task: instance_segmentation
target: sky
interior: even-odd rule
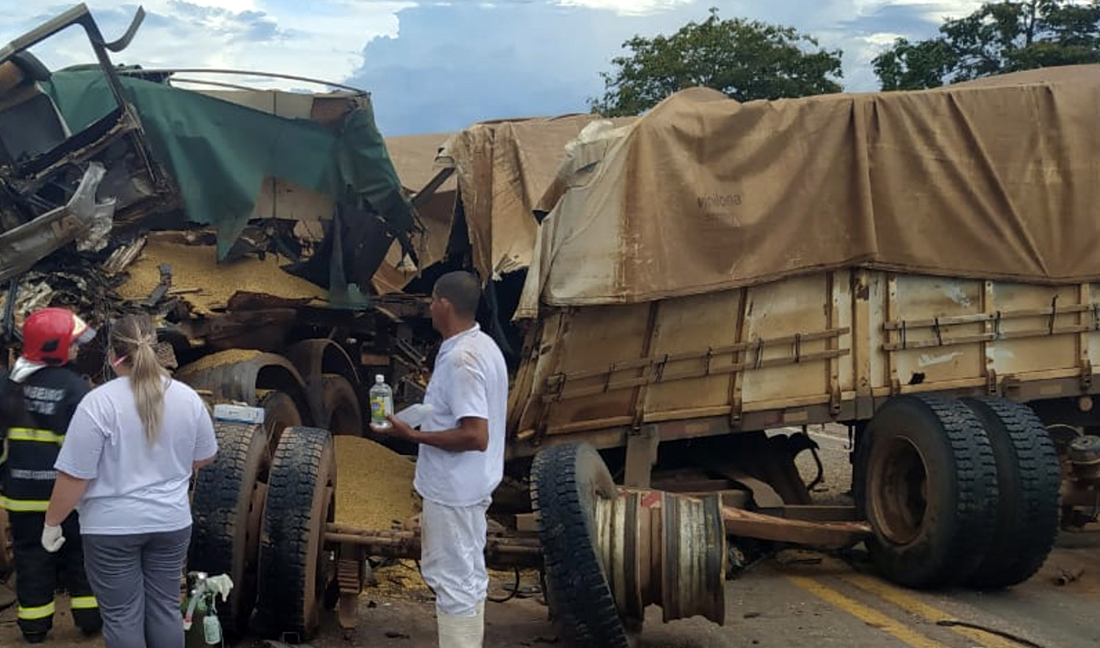
[[[610,59],[623,53],[622,43],[635,35],[671,34],[688,21],[706,19],[710,7],[718,8],[723,18],[737,17],[791,26],[818,38],[824,47],[843,50],[844,89],[855,92],[876,90],[877,83],[869,62],[899,36],[916,39],[932,36],[944,18],[969,14],[981,1],[892,0],[447,0],[142,0],[147,16],[129,48],[113,56],[113,62],[152,68],[224,68],[282,73],[347,84],[370,91],[379,127],[386,136],[455,131],[482,120],[588,112],[588,99],[603,94],[602,72],[611,71]],[[77,3],[52,0],[0,0],[0,43],[7,42]],[[93,61],[90,49],[77,31],[69,30],[33,52],[51,68]],[[132,0],[85,0],[109,41],[123,34],[139,3]],[[325,87],[287,79],[274,83],[246,76],[180,74],[180,77],[207,78],[250,86],[319,91]]]

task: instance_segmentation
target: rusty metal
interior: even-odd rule
[[[325,526],[325,543],[340,545],[340,550],[345,551],[344,547],[355,547],[365,555],[371,555],[402,559],[418,559],[421,551],[420,535],[415,531],[380,531],[364,530],[332,523]],[[493,568],[538,568],[542,566],[541,548],[535,535],[518,535],[512,536],[492,536],[488,538],[485,551],[486,563]]]
[[[659,429],[654,425],[646,425],[626,439],[626,460],[624,476],[624,484],[629,487],[646,488],[650,487],[651,469],[657,458],[658,447],[660,442]]]
[[[665,622],[700,615],[720,625],[725,623],[724,581],[726,556],[726,535],[721,513],[721,500],[716,496],[700,499],[673,496],[665,498],[663,509],[662,598],[663,618]]]
[[[769,358],[762,358],[763,347],[778,348],[794,344],[796,336],[785,336],[766,340],[762,339],[688,353],[672,354],[614,363],[611,368],[550,375],[545,379],[542,396],[543,401],[570,400],[617,390],[630,389],[660,382],[671,382],[773,367],[786,366],[820,360],[827,360],[849,355],[850,349],[836,349],[806,354]],[[757,353],[755,360],[727,364],[709,370],[699,362],[715,355],[735,355],[751,348]],[[802,334],[797,338],[803,342],[826,340],[850,333],[850,328],[843,327],[833,330]],[[566,389],[567,383],[600,378],[601,384]],[[693,368],[672,372],[665,370],[669,363],[687,363]],[[628,371],[634,373],[641,371],[643,376],[612,379],[615,374]]]
[[[354,629],[357,625],[358,599],[359,595],[362,590],[365,578],[365,561],[366,557],[358,546],[346,543],[341,544],[337,552],[336,567],[336,577],[339,594],[337,609],[338,620],[342,629],[347,630]]]
[[[767,540],[825,548],[842,548],[851,546],[870,536],[872,532],[870,525],[864,522],[819,522],[801,519],[784,518],[731,507],[723,507],[722,515],[726,532],[734,536]]]
[[[197,389],[208,389],[216,400],[242,402],[254,407],[259,401],[257,390],[270,389],[284,392],[293,400],[301,417],[303,425],[309,426],[313,424],[314,417],[307,398],[304,382],[295,367],[284,357],[274,354],[255,352],[242,354],[238,349],[205,356],[202,361],[181,367],[177,374],[177,378]]]
[[[597,549],[620,616],[629,623],[640,624],[647,606],[655,604],[662,607],[665,621],[701,615],[719,624],[725,623],[724,582],[726,548],[720,496],[712,495],[702,499],[675,495],[666,492],[626,490],[619,498],[599,500],[596,504]]]
[[[1067,514],[1063,515],[1062,521],[1063,527],[1079,527],[1096,520],[1100,507],[1100,437],[1080,434],[1070,439],[1063,439],[1060,448],[1062,468],[1062,481],[1060,489],[1060,502]],[[1083,511],[1073,511],[1077,506]]]
[[[755,509],[755,512],[765,515],[792,520],[797,520],[809,522],[858,522],[864,519],[855,505],[786,505],[778,507],[770,508],[763,507]]]
[[[297,370],[304,381],[310,408],[314,413],[315,419],[319,424],[328,425],[328,413],[324,405],[324,374],[337,374],[346,378],[355,390],[360,386],[360,378],[353,361],[344,348],[334,341],[322,338],[304,340],[290,346],[284,354]]]
[[[1077,466],[1084,466],[1091,471],[1093,466],[1100,461],[1100,437],[1089,435],[1083,435],[1073,440],[1069,445],[1069,459]]]
[[[874,455],[875,459],[868,467],[868,496],[875,504],[866,508],[872,524],[890,541],[899,545],[904,545],[914,540],[921,531],[926,511],[927,501],[928,476],[924,461],[918,449],[907,438],[892,438]]]

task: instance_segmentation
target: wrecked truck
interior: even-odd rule
[[[1092,401],[1096,388],[1090,359],[1099,343],[1095,223],[1089,217],[1091,139],[1071,137],[1096,75],[1049,71],[929,92],[838,96],[740,105],[714,93],[687,91],[669,99],[644,117],[609,124],[593,117],[480,124],[432,145],[433,169],[422,186],[398,174],[369,116],[369,96],[353,92],[293,96],[275,92],[182,91],[169,72],[100,64],[31,81],[66,122],[68,132],[82,132],[112,101],[115,76],[122,102],[141,124],[127,143],[146,152],[157,202],[132,228],[115,196],[98,189],[88,219],[116,199],[108,243],[101,250],[80,249],[84,227],[63,245],[42,244],[3,305],[7,321],[39,305],[67,303],[98,324],[129,308],[152,313],[159,321],[164,362],[212,403],[243,403],[264,412],[262,422],[218,421],[219,461],[200,473],[194,489],[195,535],[188,568],[227,574],[239,585],[219,612],[230,632],[311,635],[325,606],[336,606],[341,624],[353,628],[368,556],[417,556],[416,528],[350,529],[333,521],[338,484],[331,434],[364,434],[361,376],[384,372],[402,402],[419,400],[435,343],[423,298],[437,273],[459,266],[476,269],[487,285],[485,311],[478,317],[507,349],[515,374],[509,405],[507,481],[495,495],[493,513],[509,523],[489,537],[489,564],[542,571],[549,608],[573,646],[627,646],[646,608],[662,607],[665,621],[699,615],[722,624],[730,543],[743,539],[843,549],[864,541],[885,577],[915,587],[951,584],[1004,588],[1032,576],[1048,553],[1058,528],[1086,523],[1099,462]],[[838,423],[849,427],[854,452],[853,505],[818,506],[794,460],[817,452],[806,425]],[[62,197],[74,195],[92,160],[75,162]],[[79,361],[100,378],[101,364],[93,347]],[[22,212],[19,228],[50,211]],[[5,63],[34,38],[4,49]],[[278,141],[286,156],[254,145]],[[452,214],[436,192],[453,192]]]
[[[308,637],[317,630],[324,606],[338,606],[341,623],[353,628],[367,556],[417,557],[419,533],[414,529],[355,529],[335,524],[336,465],[333,435],[363,435],[363,374],[386,373],[400,403],[421,400],[437,338],[431,330],[427,295],[433,277],[452,267],[469,267],[477,241],[461,216],[422,220],[417,213],[455,170],[443,169],[411,196],[403,187],[374,123],[368,94],[351,89],[310,95],[262,91],[184,90],[176,72],[117,65],[110,60],[136,33],[143,15],[140,9],[125,38],[107,44],[82,4],[0,50],[7,87],[0,121],[13,151],[0,169],[5,219],[2,233],[7,288],[2,297],[4,355],[9,364],[19,351],[19,329],[25,315],[44,305],[69,306],[101,328],[122,312],[148,312],[158,324],[160,361],[214,405],[245,405],[250,420],[217,418],[220,457],[197,475],[192,493],[195,521],[188,570],[229,575],[236,587],[219,612],[227,637],[238,638],[250,630],[272,637]],[[645,544],[647,557],[674,570],[692,563],[695,576],[682,588],[663,589],[670,619],[702,613],[723,618],[721,579],[725,540],[717,501],[656,494],[645,501],[646,517],[665,532]],[[543,544],[534,531],[518,523],[490,538],[489,564],[510,568],[544,568]],[[50,71],[29,51],[65,29],[83,29],[98,63]],[[75,365],[93,381],[107,379],[102,338],[83,347]],[[524,467],[510,481],[512,519],[534,520]],[[547,178],[583,124],[556,130],[556,160],[540,161]],[[508,319],[490,296],[486,315],[498,324]],[[423,270],[418,265],[440,253],[439,230],[447,236],[442,257]],[[544,187],[526,188],[526,210]],[[27,116],[40,124],[12,136]],[[618,547],[610,560],[620,564],[627,555]],[[569,534],[569,540],[588,541],[588,534]],[[484,168],[470,177],[484,181]]]

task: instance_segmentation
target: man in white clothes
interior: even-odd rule
[[[484,558],[487,529],[487,513],[492,493],[502,480],[507,406],[508,374],[503,354],[493,340],[479,329],[475,316],[481,292],[478,280],[468,272],[451,272],[436,281],[430,308],[433,325],[444,337],[423,402],[431,407],[429,417],[418,431],[394,417],[389,417],[390,427],[371,429],[419,444],[414,486],[423,499],[421,564],[424,578],[436,595],[437,622],[440,648],[481,648],[484,630],[484,605],[489,581]]]

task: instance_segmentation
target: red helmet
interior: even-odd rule
[[[22,356],[28,360],[51,365],[65,365],[69,360],[70,349],[73,344],[83,344],[89,342],[96,335],[96,331],[75,314],[67,309],[50,307],[39,310],[27,317],[23,327],[23,351]]]

